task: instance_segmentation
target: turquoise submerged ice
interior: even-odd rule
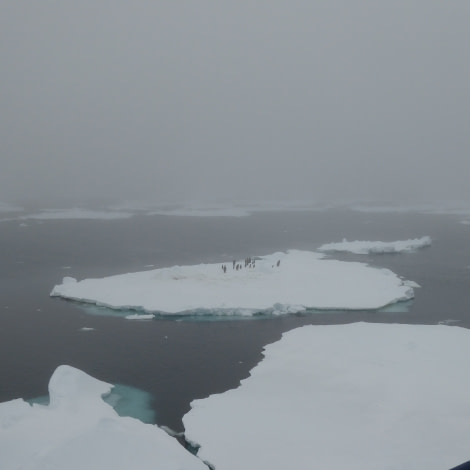
[[[200,309],[219,315],[227,314],[232,315],[237,314],[252,315],[261,311],[270,311],[275,314],[285,314],[309,308],[322,309],[377,309],[396,302],[411,299],[414,295],[413,288],[388,269],[374,268],[362,263],[325,259],[321,253],[291,250],[258,258],[253,265],[245,266],[244,261],[186,266],[176,266],[147,271],[79,281],[69,277],[53,288],[51,295],[118,309],[134,309],[149,313],[155,312],[167,314],[191,314]]]
[[[114,384],[110,391],[102,396],[104,402],[112,406],[119,416],[126,416],[135,418],[145,423],[151,424],[155,423],[155,413],[151,405],[152,400],[152,396],[148,393],[142,390],[129,386],[121,384]],[[31,404],[35,404],[47,406],[50,402],[50,397],[46,395],[27,400]]]

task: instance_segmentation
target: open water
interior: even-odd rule
[[[191,400],[234,388],[262,358],[262,347],[279,339],[283,332],[307,324],[328,324],[360,321],[399,323],[435,324],[440,322],[470,328],[470,225],[461,224],[459,216],[398,213],[381,214],[334,210],[322,212],[268,212],[240,218],[206,217],[136,216],[130,219],[110,220],[56,220],[2,221],[0,228],[0,402],[20,397],[27,399],[47,394],[47,384],[54,369],[61,364],[73,365],[101,380],[136,387],[152,394],[157,423],[182,431],[181,417],[189,410]],[[118,316],[89,314],[94,310],[76,303],[49,297],[50,290],[66,275],[81,279],[137,271],[159,267],[207,262],[225,262],[292,248],[312,250],[327,242],[356,239],[390,241],[425,236],[432,236],[433,244],[414,253],[390,255],[333,255],[336,259],[360,260],[375,266],[391,268],[395,273],[422,285],[408,311],[386,311],[314,312],[278,317],[261,317],[254,320],[180,321],[170,318],[161,318],[150,321],[129,321]]]

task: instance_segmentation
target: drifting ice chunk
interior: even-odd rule
[[[151,314],[130,314],[132,315],[127,315],[125,318],[129,320],[146,320],[153,319],[155,315]]]
[[[371,241],[348,241],[344,238],[343,242],[324,244],[317,249],[321,251],[351,252],[357,254],[382,253],[393,253],[410,252],[423,247],[431,245],[431,238],[428,236],[417,239],[402,240],[393,242]]]
[[[414,281],[406,280],[402,282],[404,283],[403,284],[410,287],[415,288],[420,288],[421,286],[417,283]]]
[[[396,325],[358,323],[338,326],[308,326],[286,333],[280,341],[266,347],[263,359],[237,389],[191,402],[192,410],[183,417],[186,439],[201,445],[197,455],[223,470],[255,469],[346,469],[350,470],[411,469],[443,470],[453,467],[469,459],[470,417],[468,358],[470,354],[470,331],[462,328],[443,326]]]
[[[156,426],[143,423],[133,418],[119,417],[112,407],[104,402],[100,396],[109,392],[112,386],[91,377],[81,371],[68,366],[60,366],[54,373],[49,382],[50,406],[31,405],[20,399],[0,404],[0,469],[53,470],[78,470],[89,469],[112,470],[127,470],[133,468],[141,470],[160,468],[171,470],[207,470],[206,466],[198,459],[185,450],[178,442]]]
[[[308,308],[327,309],[377,309],[394,302],[411,299],[414,295],[414,291],[390,270],[373,268],[365,264],[322,259],[322,254],[303,251],[291,250],[286,253],[275,253],[256,260],[255,267],[232,268],[234,263],[203,264],[191,266],[178,266],[96,279],[88,279],[78,282],[71,278],[64,278],[63,284],[54,286],[50,296],[58,296],[117,309],[131,309],[151,313],[179,314],[210,313],[218,315],[241,314],[250,315],[262,311],[283,314]],[[227,267],[226,272],[221,268],[223,264]]]

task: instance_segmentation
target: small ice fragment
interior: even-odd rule
[[[151,314],[130,314],[132,315],[127,315],[125,318],[129,320],[146,320],[153,319],[155,315]]]
[[[403,283],[403,285],[413,288],[421,288],[421,285],[420,285],[414,281],[410,280],[404,280]]]

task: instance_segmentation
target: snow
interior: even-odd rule
[[[135,468],[140,470],[160,468],[179,470],[208,470],[200,460],[189,453],[173,438],[156,426],[143,423],[136,419],[128,417],[119,417],[112,407],[104,402],[101,396],[110,392],[112,386],[91,377],[80,370],[67,366],[59,366],[51,377],[49,384],[50,404],[46,406],[37,404],[31,405],[21,399],[14,400],[0,404],[0,469],[44,470],[81,470],[85,469],[115,470]]]
[[[390,270],[370,267],[365,264],[323,259],[323,254],[305,251],[291,250],[268,255],[257,259],[254,268],[247,267],[237,270],[232,268],[232,262],[163,268],[96,279],[86,279],[79,282],[72,277],[64,277],[62,284],[53,287],[51,295],[123,310],[130,309],[148,313],[189,314],[199,313],[222,315],[252,315],[261,311],[277,314],[292,313],[306,308],[327,309],[377,309],[392,303],[409,299],[414,296],[413,289]],[[227,266],[226,274],[222,270],[223,263]]]
[[[129,320],[149,320],[154,318],[154,315],[152,314],[130,314],[132,315],[127,315],[125,318]]]
[[[404,282],[403,280],[404,285],[414,288],[421,288],[421,285],[420,285],[414,281],[409,280],[405,280]]]
[[[342,242],[324,244],[317,249],[320,251],[350,252],[356,254],[385,253],[395,253],[410,252],[423,247],[431,245],[431,239],[428,235],[420,238],[414,239],[402,240],[390,242],[376,241],[348,241],[344,238]]]
[[[216,469],[237,470],[242,468],[279,470],[289,468],[303,469],[396,470],[422,469],[433,470],[448,469],[468,460],[470,435],[470,377],[467,373],[470,350],[470,330],[447,326],[396,325],[357,323],[348,325],[322,326],[306,326],[284,334],[280,341],[266,347],[263,359],[237,389],[192,402],[190,412],[183,417],[186,439],[200,445],[198,456],[212,464]]]

